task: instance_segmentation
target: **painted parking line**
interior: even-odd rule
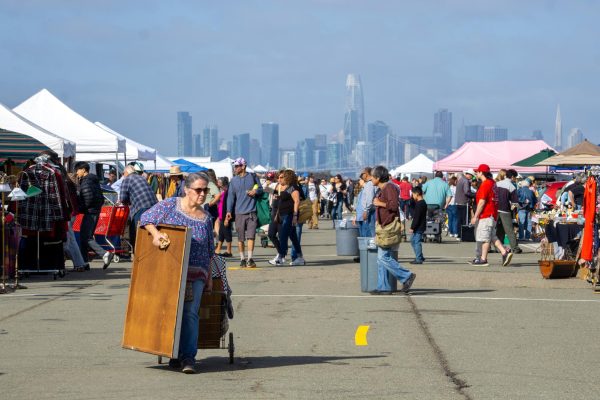
[[[545,302],[568,303],[600,303],[600,299],[561,299],[539,298],[504,297],[463,296],[424,295],[413,293],[409,295],[415,298],[440,299],[447,300],[471,300],[504,301]],[[235,294],[231,297],[244,297],[248,298],[252,297],[261,298],[323,298],[356,299],[364,299],[377,300],[388,299],[401,299],[406,296],[401,294],[390,296],[351,295],[330,295],[308,294]]]

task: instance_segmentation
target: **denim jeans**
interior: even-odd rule
[[[84,214],[80,228],[80,252],[84,262],[87,263],[88,261],[88,247],[92,249],[98,256],[102,257],[106,251],[95,241],[94,234],[98,220],[99,214]]]
[[[269,238],[275,246],[281,258],[287,256],[288,246],[288,239],[292,240],[292,245],[296,252],[295,253],[297,257],[302,257],[302,250],[297,235],[297,230],[292,225],[292,221],[293,217],[291,213],[280,217],[282,221],[277,227],[276,229],[269,229]]]
[[[84,266],[85,262],[83,258],[79,247],[73,231],[73,223],[76,217],[72,217],[68,225],[67,237],[67,241],[63,245],[64,248],[69,255],[73,263],[73,267],[80,267]]]
[[[384,248],[378,247],[377,261],[378,265],[378,280],[377,291],[390,291],[391,289],[387,276],[387,270],[401,282],[404,283],[408,280],[412,273],[408,270],[402,267],[402,265],[392,257],[393,248]]]
[[[366,228],[365,233],[367,233],[366,237],[375,237],[376,213],[374,207],[372,210],[368,212],[367,221],[366,220],[367,224]]]
[[[529,230],[530,216],[530,210],[518,210],[519,240],[530,239],[531,235],[531,231]]]
[[[201,280],[195,280],[192,284],[194,300],[184,302],[180,337],[178,358],[181,360],[194,360],[197,353],[199,329],[199,310],[205,282]]]
[[[422,251],[422,244],[423,232],[413,232],[413,234],[411,240],[411,244],[415,254],[415,260],[420,262],[424,261],[424,257]]]
[[[332,211],[332,220],[342,220],[343,202],[339,200],[337,204],[333,206]]]
[[[295,228],[297,238],[298,242],[298,248],[300,247],[302,234],[303,224],[297,224]],[[291,256],[292,260],[294,260],[299,257],[298,256],[298,251],[292,240],[292,247]],[[302,255],[300,251],[300,256]]]
[[[458,224],[459,222],[457,212],[457,206],[455,205],[450,205],[447,207],[448,219],[448,230],[449,234],[453,235],[459,233],[459,228],[460,228]]]
[[[140,220],[143,213],[149,209],[150,208],[143,208],[139,210],[131,217],[129,228],[130,243],[133,248],[135,248],[135,244],[137,231],[137,226]]]

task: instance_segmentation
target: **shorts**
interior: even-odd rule
[[[475,237],[477,242],[490,242],[494,241],[494,242],[498,239],[496,235],[496,220],[492,217],[486,217],[488,218],[481,219],[477,222],[475,233]]]
[[[258,221],[256,213],[254,212],[247,214],[236,214],[235,219],[235,226],[238,236],[238,241],[243,242],[247,240],[254,240],[256,235],[256,230],[258,226]]]

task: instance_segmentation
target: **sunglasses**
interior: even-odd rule
[[[191,190],[195,191],[195,193],[199,195],[202,194],[206,194],[210,192],[210,188],[206,187],[207,188],[188,188]]]

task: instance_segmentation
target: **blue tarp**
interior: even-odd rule
[[[191,173],[205,171],[208,169],[191,162],[184,159],[178,159],[171,161],[180,167],[181,171],[187,173]]]

